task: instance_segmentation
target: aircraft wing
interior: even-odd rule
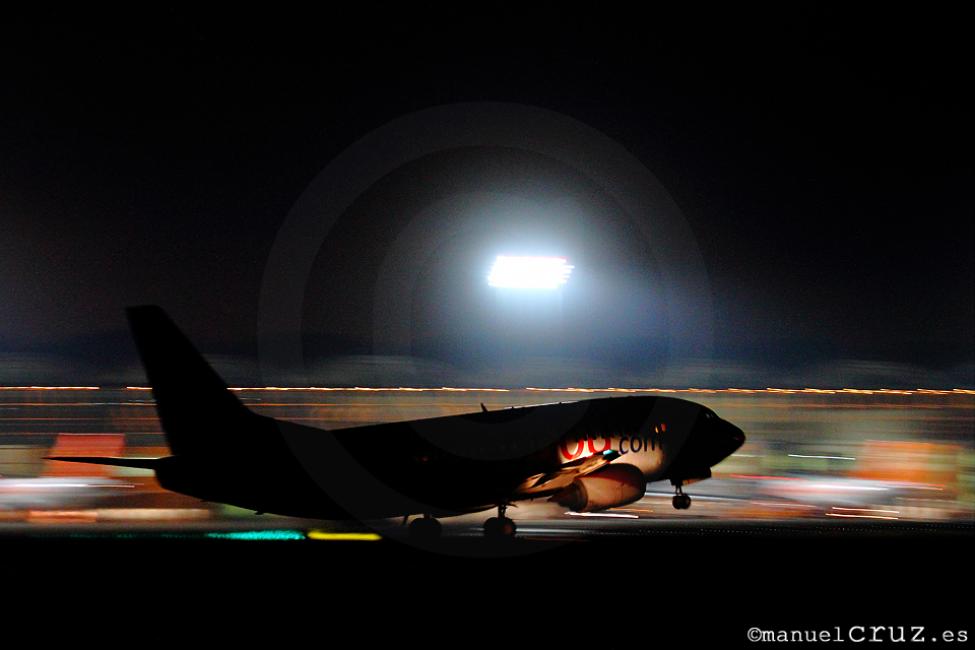
[[[516,490],[515,494],[520,498],[544,494],[561,489],[569,485],[577,478],[590,473],[608,464],[620,456],[619,452],[614,450],[608,450],[604,453],[583,457],[563,465],[557,470],[551,472],[537,474],[527,478]]]

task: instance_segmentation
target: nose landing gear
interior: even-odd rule
[[[683,491],[681,482],[675,482],[675,495],[672,500],[672,504],[674,508],[680,510],[689,509],[691,505],[691,497],[685,494]]]

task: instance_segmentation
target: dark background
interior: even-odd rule
[[[972,111],[966,21],[951,13],[814,7],[733,9],[652,7],[641,13],[581,10],[554,5],[542,9],[486,8],[417,13],[338,9],[274,14],[166,9],[145,13],[23,15],[4,21],[0,31],[0,353],[24,366],[4,381],[31,375],[81,381],[93,373],[110,376],[135,363],[121,311],[126,304],[161,303],[205,350],[248,360],[255,356],[259,287],[272,240],[293,202],[326,163],[362,136],[398,116],[438,104],[466,101],[514,101],[563,112],[609,135],[641,160],[671,192],[692,227],[707,265],[715,301],[715,358],[769,369],[855,359],[892,368],[893,382],[905,366],[930,371],[931,383],[972,384],[973,340]],[[318,355],[369,354],[371,337],[369,277],[351,273],[323,289],[343,302],[314,319]],[[471,363],[458,342],[420,343],[414,353],[445,363]],[[574,351],[580,361],[611,365],[634,350],[594,345]],[[329,246],[350,251],[338,227]]]

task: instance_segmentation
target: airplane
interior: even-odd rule
[[[647,482],[667,480],[674,486],[673,507],[686,510],[692,503],[682,486],[711,477],[711,468],[737,450],[746,440],[742,430],[717,416],[710,408],[687,400],[660,396],[623,396],[490,410],[442,417],[324,430],[261,415],[246,408],[159,306],[147,305],[126,308],[129,324],[150,385],[171,455],[158,458],[50,456],[52,460],[152,469],[163,488],[210,502],[225,503],[263,513],[318,519],[381,519],[417,516],[409,523],[409,536],[423,540],[437,539],[442,532],[438,518],[497,509],[484,525],[485,537],[510,538],[516,534],[515,522],[505,515],[507,507],[523,500],[546,499],[577,512],[592,512],[625,505],[644,497]]]

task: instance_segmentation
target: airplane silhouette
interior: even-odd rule
[[[578,512],[598,511],[631,503],[644,497],[647,481],[669,480],[675,488],[674,508],[690,508],[691,498],[683,492],[683,485],[711,477],[711,468],[743,445],[744,432],[702,405],[682,399],[651,396],[627,396],[482,411],[459,415],[330,430],[324,430],[259,415],[244,406],[159,306],[127,308],[129,324],[150,383],[171,456],[156,458],[50,456],[54,460],[152,469],[163,488],[202,499],[275,514],[320,519],[373,519],[419,515],[410,524],[410,534],[428,540],[440,536],[439,517],[496,509],[497,515],[486,520],[483,531],[489,537],[513,537],[517,526],[506,514],[507,506],[517,501],[544,498]]]

